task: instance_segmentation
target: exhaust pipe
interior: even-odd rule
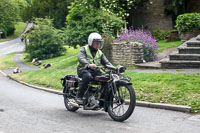
[[[80,108],[80,107],[77,103],[70,101],[69,100],[69,105],[72,106]]]

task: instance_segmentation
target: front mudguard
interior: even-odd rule
[[[132,83],[126,80],[118,80],[116,81],[115,82],[116,86],[121,85],[132,85]]]

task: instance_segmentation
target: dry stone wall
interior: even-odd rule
[[[111,44],[111,62],[114,64],[124,65],[127,66],[131,66],[137,63],[142,63],[143,61],[143,54],[144,56],[143,48],[143,44],[136,42],[132,42],[128,43],[115,43]]]

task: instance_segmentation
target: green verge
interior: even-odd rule
[[[77,56],[80,49],[80,47],[76,47],[78,48],[76,49],[72,47],[68,47],[66,46],[67,51],[61,56],[49,59],[43,60],[42,59],[42,64],[39,66],[37,67],[43,68],[43,65],[46,64],[51,64],[51,68],[63,69],[66,68],[76,68],[77,66],[78,61],[78,57]],[[31,60],[25,59],[23,58],[27,56],[26,52],[25,54],[24,52],[20,58],[20,60],[24,62],[29,65],[32,65],[30,61]]]
[[[136,94],[137,100],[142,101],[146,101],[156,103],[165,103],[181,105],[187,105],[192,107],[192,112],[200,112],[200,74],[182,74],[160,73],[141,73],[129,71],[128,71],[124,74],[132,78],[131,83],[132,81]],[[59,90],[63,89],[62,88],[62,84],[61,86],[60,78],[63,77],[68,74],[76,74],[76,70],[39,70],[35,71],[23,73],[12,75],[13,78],[32,84],[40,86],[47,87]]]
[[[6,69],[14,67],[16,67],[16,64],[13,60],[16,54],[17,53],[10,53],[12,54],[8,54],[4,56],[0,57],[0,69]]]
[[[39,85],[37,86],[52,88],[57,90],[61,90],[62,88],[61,81],[60,79],[66,75],[69,74],[76,74],[76,71],[74,70],[51,70],[46,69],[44,70],[39,70],[27,72],[16,74],[10,76],[18,80],[34,85]]]
[[[21,34],[25,29],[27,24],[23,22],[17,22],[15,25],[16,30],[15,31],[13,35],[9,36],[8,37],[4,39],[0,39],[0,42],[2,42],[6,41],[11,40],[21,35]]]
[[[164,50],[170,48],[177,47],[181,45],[181,41],[180,40],[172,41],[167,42],[167,40],[162,40],[158,42],[159,49],[158,50],[159,53],[163,52]]]
[[[39,66],[37,67],[43,68],[43,64],[51,64],[51,68],[63,69],[64,68],[76,68],[77,66],[78,61],[78,57],[77,56],[80,49],[80,46],[75,49],[72,47],[70,47],[66,46],[67,52],[65,53],[61,56],[49,59],[43,60],[42,59],[42,64]],[[169,48],[176,47],[180,45],[181,43],[180,41],[176,41],[166,42],[166,40],[161,40],[161,42],[160,40],[158,44],[159,46],[159,52],[161,52],[166,49]],[[22,61],[29,65],[32,65],[30,60],[26,59],[23,58],[28,54],[24,53],[21,57],[21,61]],[[132,66],[126,66],[127,69],[134,69],[138,67]]]

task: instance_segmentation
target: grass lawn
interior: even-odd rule
[[[125,74],[132,78],[131,82],[133,83],[133,86],[136,92],[137,100],[158,103],[166,103],[182,105],[187,105],[192,107],[192,112],[200,112],[200,74],[181,74],[159,73],[142,73],[127,71]],[[61,90],[62,88],[61,81],[60,83],[60,78],[63,77],[68,74],[76,74],[76,70],[38,70],[36,71],[35,71],[23,73],[12,75],[13,78],[32,84],[47,87],[56,89]]]
[[[76,68],[77,66],[78,61],[78,57],[77,56],[80,49],[80,47],[77,47],[77,49],[75,49],[72,47],[66,47],[67,50],[65,54],[61,56],[49,59],[43,60],[42,59],[42,63],[39,67],[43,68],[43,64],[51,64],[51,68],[56,68],[60,69],[67,68]],[[28,59],[24,59],[24,57],[28,54],[24,53],[20,58],[21,58],[21,61],[25,62],[27,64],[32,65],[30,61]]]
[[[162,40],[158,42],[158,46],[159,46],[158,52],[160,53],[164,50],[170,48],[177,47],[181,45],[181,41],[180,40],[167,42],[167,40]]]
[[[16,54],[14,53],[10,53],[12,54],[8,54],[2,57],[0,57],[0,69],[5,69],[13,67],[16,67],[16,64],[13,60],[13,59]]]
[[[6,41],[11,40],[19,36],[20,36],[20,35],[25,29],[27,24],[23,22],[19,22],[15,24],[15,27],[16,29],[13,35],[9,36],[8,37],[4,39],[0,39],[0,42],[2,42]]]
[[[37,67],[43,68],[43,64],[51,64],[51,68],[56,68],[60,69],[67,68],[76,68],[77,66],[78,61],[78,57],[77,56],[80,49],[80,47],[79,47],[76,49],[75,49],[72,47],[70,47],[66,46],[67,51],[64,55],[57,57],[49,59],[43,60],[42,61],[42,65],[41,65]],[[159,52],[161,52],[165,49],[179,46],[181,43],[181,41],[176,41],[166,42],[166,40],[161,40],[163,41],[159,41],[158,46],[159,44]],[[26,53],[24,53],[21,57],[21,61],[25,62],[27,64],[32,65],[30,61],[28,59],[24,59],[24,58],[26,55]],[[137,68],[134,66],[127,66],[127,69],[132,69]]]

